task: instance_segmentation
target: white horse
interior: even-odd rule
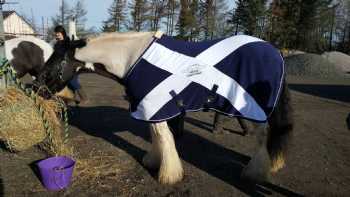
[[[83,41],[78,42],[72,47],[73,51],[68,52],[68,54],[58,62],[66,62],[71,65],[76,67],[81,66],[85,63],[91,66],[94,62],[104,66],[108,72],[120,79],[124,79],[131,68],[152,42],[155,38],[159,38],[163,35],[159,32],[136,32],[134,33],[114,33],[103,35]],[[242,173],[242,178],[254,181],[265,181],[269,176],[270,172],[276,172],[284,166],[284,157],[286,153],[286,147],[293,126],[291,114],[291,109],[289,105],[289,95],[286,83],[283,83],[278,101],[273,112],[268,118],[268,123],[254,123],[256,127],[257,141],[257,150],[253,157],[244,169]],[[159,169],[158,178],[159,182],[165,184],[174,184],[182,179],[184,173],[180,158],[176,149],[173,136],[168,126],[166,121],[150,122],[150,126],[152,141],[152,146],[143,159],[143,164],[147,167],[153,169]]]

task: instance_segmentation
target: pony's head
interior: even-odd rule
[[[76,41],[71,41],[69,46],[64,55],[54,52],[45,64],[44,69],[40,73],[37,78],[34,82],[34,86],[38,88],[38,87],[45,86],[49,89],[51,93],[55,93],[63,89],[73,77],[77,72],[80,68],[85,66],[85,63],[78,60],[74,58],[76,48],[80,48],[85,46],[85,40],[74,40]]]

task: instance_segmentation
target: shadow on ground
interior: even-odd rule
[[[331,99],[343,102],[350,102],[350,98],[349,94],[350,90],[350,86],[344,85],[325,85],[305,84],[289,84],[289,88],[296,91],[308,94],[315,96]]]
[[[253,196],[262,196],[271,194],[276,192],[282,195],[291,196],[300,196],[300,195],[279,186],[268,183],[260,185],[254,185],[243,183],[240,179],[240,174],[243,168],[249,161],[250,157],[226,148],[218,144],[212,142],[192,132],[187,130],[181,138],[177,140],[177,148],[181,158],[185,161],[215,177],[216,177],[232,185],[246,194]],[[125,151],[136,159],[142,166],[142,157],[146,152],[114,134],[123,131],[128,131],[137,136],[149,141],[148,125],[144,122],[138,121],[131,119],[127,110],[121,108],[108,106],[98,106],[96,107],[74,107],[70,109],[71,115],[70,120],[70,124],[76,127],[90,135],[102,138],[119,148]],[[155,173],[149,172],[153,175]]]
[[[194,126],[198,127],[211,133],[213,133],[213,129],[214,125],[201,120],[196,119],[191,117],[185,117],[184,121],[188,123],[193,125]],[[241,130],[235,130],[228,128],[224,127],[223,129],[231,133],[236,134],[242,136],[244,136],[245,135],[243,131]],[[232,117],[224,117],[227,119],[224,121],[236,121],[236,118]],[[214,117],[213,120],[214,122]]]
[[[4,196],[4,185],[1,177],[0,179],[0,196]]]

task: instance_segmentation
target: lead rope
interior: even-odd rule
[[[29,97],[33,100],[35,104],[38,109],[39,113],[42,118],[44,127],[48,137],[51,142],[52,140],[52,136],[53,130],[47,118],[43,107],[40,103],[38,98],[39,96],[31,89],[33,88],[26,88],[24,84],[16,77],[16,72],[9,62],[6,58],[4,58],[1,63],[0,70],[0,76],[5,76],[6,81],[8,75],[11,81],[13,81],[15,85]],[[58,97],[54,97],[56,101],[58,101],[59,105],[62,110],[62,113],[60,113],[61,119],[63,119],[64,125],[64,138],[63,143],[65,144],[67,141],[69,136],[68,119],[68,114],[66,105],[62,99]],[[45,87],[40,87],[38,91],[44,88],[52,95],[52,94],[48,88],[44,86]]]

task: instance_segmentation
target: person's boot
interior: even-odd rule
[[[76,92],[78,95],[80,99],[79,105],[86,104],[88,104],[89,100],[85,92],[82,88],[78,89]]]

